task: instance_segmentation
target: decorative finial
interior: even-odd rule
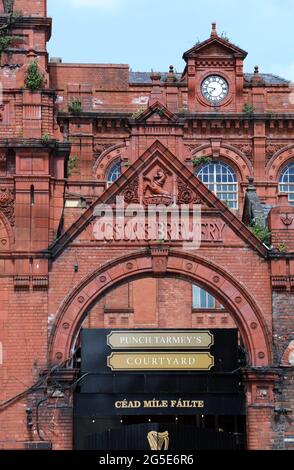
[[[216,37],[218,36],[216,28],[216,22],[213,22],[212,25],[211,37]]]
[[[174,73],[174,67],[175,66],[171,65],[169,67],[169,73]]]
[[[259,66],[256,65],[254,68],[254,74],[259,74]]]

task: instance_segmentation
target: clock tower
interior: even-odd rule
[[[207,40],[196,45],[191,49],[184,53],[183,57],[187,64],[184,72],[184,76],[187,80],[188,84],[188,104],[190,112],[213,112],[217,111],[232,112],[242,112],[244,104],[243,99],[243,88],[244,84],[243,67],[243,62],[247,55],[246,52],[233,44],[226,38],[218,36],[216,29],[216,23],[212,23],[211,37]]]

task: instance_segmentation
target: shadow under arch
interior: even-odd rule
[[[190,253],[172,250],[168,254],[165,270],[161,273],[161,277],[178,277],[197,284],[204,288],[226,306],[236,322],[250,357],[250,366],[263,367],[271,364],[272,356],[270,341],[270,335],[264,320],[263,315],[259,308],[244,286],[237,281],[228,273],[216,265],[205,259]],[[70,292],[59,309],[49,342],[49,360],[52,364],[65,361],[72,356],[72,349],[83,321],[94,304],[101,296],[125,282],[144,277],[158,275],[154,270],[154,261],[150,252],[146,250],[140,250],[114,260],[98,268],[88,276],[76,287]]]

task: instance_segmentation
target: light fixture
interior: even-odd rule
[[[27,423],[27,427],[28,429],[32,429],[33,425],[32,413],[32,409],[28,407],[27,409],[26,407]]]

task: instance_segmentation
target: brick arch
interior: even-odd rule
[[[12,248],[13,244],[13,235],[12,230],[10,224],[8,220],[3,213],[0,212],[0,252],[7,251],[8,251]]]
[[[266,168],[266,173],[270,181],[277,181],[280,172],[283,167],[292,160],[293,162],[294,158],[294,145],[289,145],[275,153],[269,161]]]
[[[49,344],[49,358],[51,363],[61,362],[65,361],[71,357],[73,345],[84,319],[93,305],[101,295],[114,288],[123,282],[137,278],[149,276],[154,274],[158,275],[158,268],[162,269],[161,275],[165,277],[175,275],[196,283],[206,289],[228,308],[236,322],[249,353],[251,365],[256,366],[265,366],[271,363],[272,356],[270,342],[270,335],[264,322],[262,313],[246,289],[229,274],[219,267],[198,256],[183,252],[171,251],[165,260],[152,255],[143,250],[114,260],[96,270],[83,280],[67,297],[58,312]]]
[[[93,168],[93,171],[96,178],[101,181],[106,180],[107,171],[116,160],[121,159],[121,160],[126,159],[127,155],[127,147],[126,143],[121,143],[123,144],[118,144],[111,147],[103,151],[97,160]]]
[[[281,361],[281,366],[288,367],[293,367],[294,363],[294,340],[292,339],[287,345],[283,353]]]
[[[245,154],[238,149],[230,145],[224,144],[219,147],[214,147],[210,144],[205,144],[200,147],[196,148],[192,153],[192,157],[196,158],[213,156],[213,158],[220,159],[229,164],[236,170],[240,181],[247,181],[248,177],[253,175],[253,167],[250,161]]]

